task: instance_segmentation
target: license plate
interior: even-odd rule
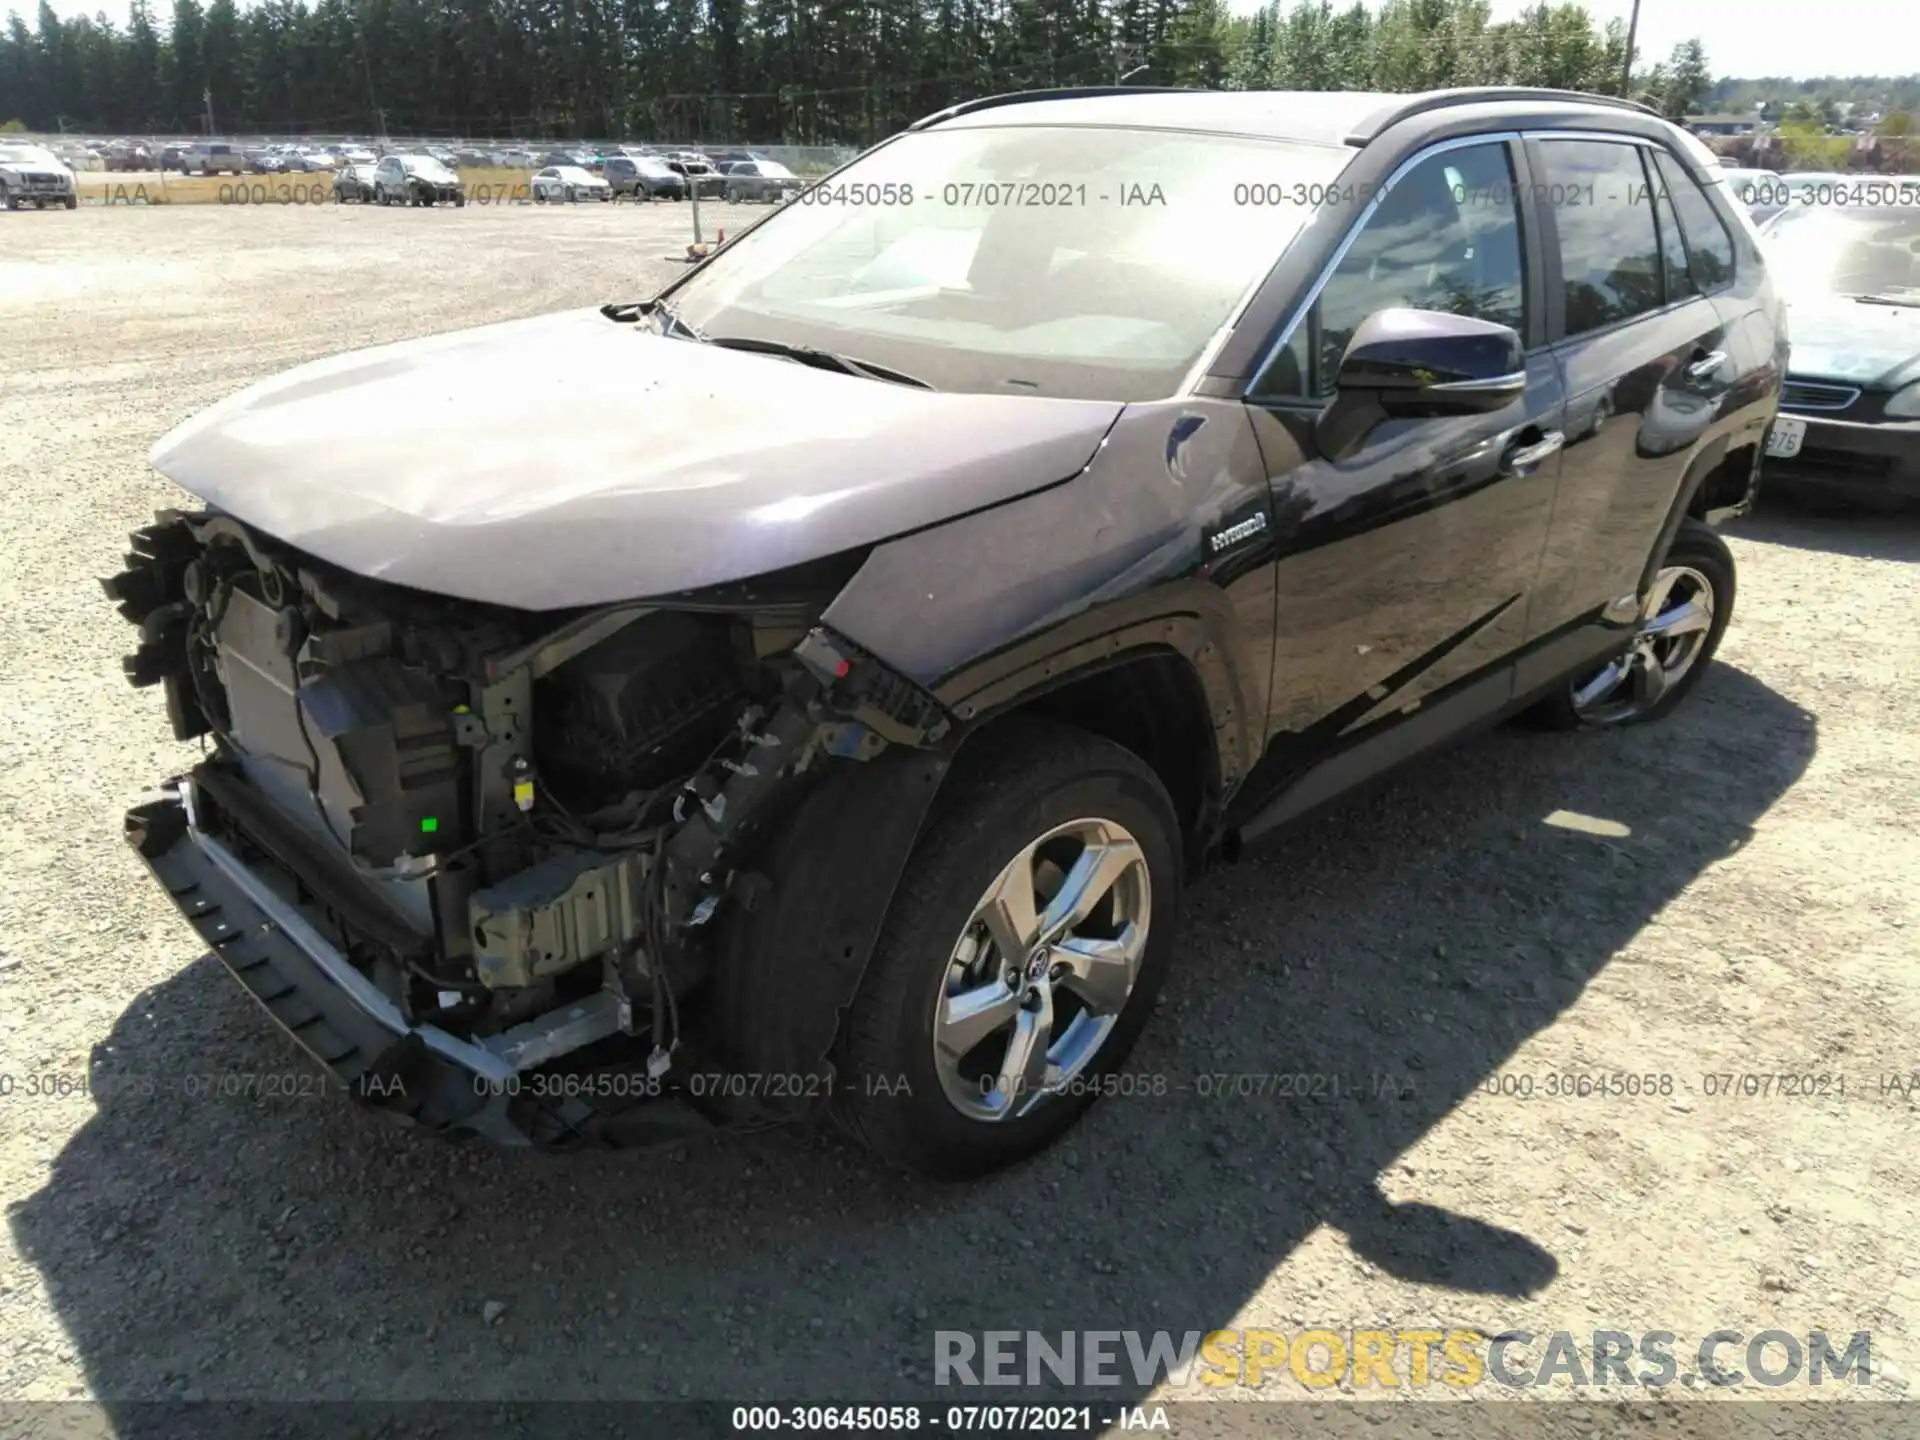
[[[1807,422],[1793,416],[1777,415],[1765,443],[1765,456],[1779,458],[1792,458],[1800,452],[1807,429]]]

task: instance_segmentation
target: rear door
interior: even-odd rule
[[[1558,368],[1546,344],[1535,279],[1540,253],[1526,223],[1514,166],[1516,140],[1496,137],[1441,142],[1404,165],[1366,212],[1311,300],[1246,396],[1269,471],[1277,551],[1276,649],[1269,718],[1273,740],[1266,779],[1283,781],[1336,751],[1355,750],[1421,712],[1418,743],[1502,706],[1510,695],[1509,662],[1526,635],[1531,595],[1551,514],[1563,408]],[[1334,372],[1352,334],[1372,312],[1395,306],[1451,311],[1507,324],[1528,343],[1528,389],[1505,409],[1491,415],[1385,422],[1344,460],[1327,459],[1314,442],[1314,418],[1332,395]]]
[[[1724,320],[1694,274],[1649,142],[1600,135],[1544,133],[1526,137],[1549,262],[1548,325],[1566,394],[1566,444],[1529,637],[1535,644],[1519,679],[1523,688],[1544,683],[1616,645],[1633,616],[1646,565],[1672,515],[1682,480],[1709,435],[1715,432],[1739,374]]]

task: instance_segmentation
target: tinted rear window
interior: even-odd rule
[[[1549,213],[1559,241],[1565,309],[1564,328],[1568,337],[1600,329],[1655,309],[1663,303],[1662,270],[1651,187],[1637,147],[1623,142],[1548,140],[1539,143],[1546,171],[1542,203]]]
[[[1698,184],[1670,157],[1655,155],[1655,162],[1664,188],[1670,197],[1684,235],[1693,279],[1701,289],[1709,291],[1733,281],[1735,268],[1735,253],[1731,235],[1711,201]]]

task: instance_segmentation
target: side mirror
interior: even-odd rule
[[[1390,418],[1432,418],[1494,413],[1520,397],[1526,389],[1524,346],[1514,329],[1494,322],[1442,312],[1392,307],[1373,313],[1356,329],[1336,371],[1336,396],[1316,424],[1317,443],[1330,458],[1345,458],[1376,426]]]

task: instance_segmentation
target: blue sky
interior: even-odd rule
[[[1705,42],[1712,74],[1741,76],[1782,75],[1794,78],[1868,73],[1901,74],[1920,72],[1920,5],[1911,0],[1819,0],[1818,5],[1769,7],[1746,0],[1643,0],[1636,51],[1649,62],[1666,57],[1675,44],[1697,35]],[[125,25],[128,0],[52,0],[56,12],[66,17],[103,11],[117,24]],[[1633,0],[1586,0],[1587,8],[1602,19],[1627,18]],[[1491,0],[1495,20],[1509,19],[1524,8],[1528,0]],[[0,8],[18,8],[30,19],[38,0],[0,0]],[[1247,14],[1260,7],[1260,0],[1226,0],[1232,10]],[[170,7],[162,0],[157,12],[166,15]]]

